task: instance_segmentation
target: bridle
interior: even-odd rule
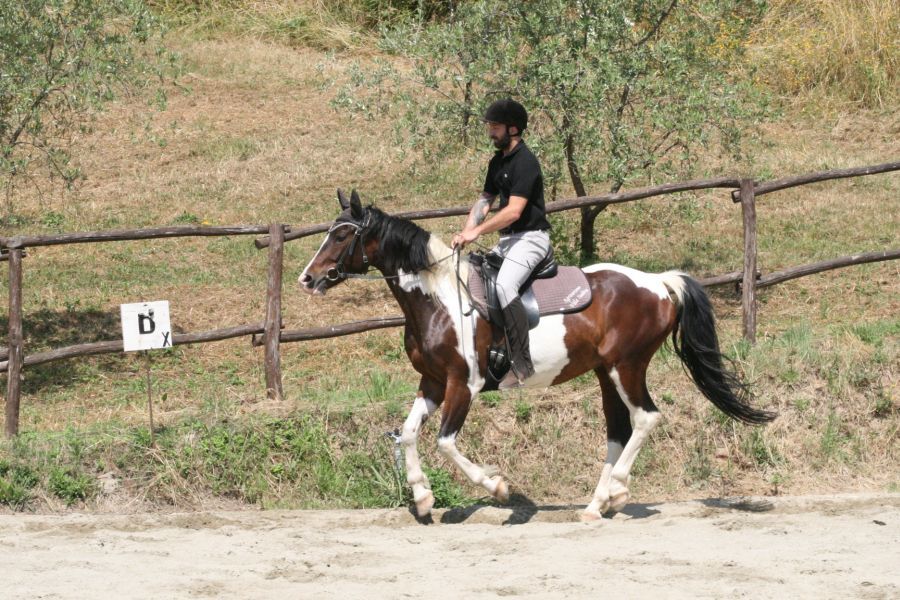
[[[371,265],[364,247],[364,238],[371,226],[371,214],[367,208],[362,224],[351,221],[336,221],[327,231],[328,236],[340,227],[347,226],[354,228],[353,239],[342,251],[336,261],[335,266],[326,271],[325,278],[331,282],[337,282],[349,279],[398,280],[401,275],[368,275]],[[364,268],[363,273],[348,273],[345,269],[345,261],[352,260],[358,244],[361,248],[361,258]],[[446,260],[459,255],[459,251],[456,252],[434,262],[425,268],[430,268]],[[466,283],[461,281],[457,272],[457,278],[466,288]],[[459,267],[457,258],[457,271]]]
[[[335,222],[327,232],[328,235],[340,227],[347,226],[354,228],[353,238],[350,243],[344,249],[339,256],[334,267],[330,269],[326,272],[326,279],[333,282],[341,281],[350,278],[369,278],[368,273],[370,266],[369,260],[364,248],[363,237],[369,229],[371,220],[371,215],[368,209],[365,213],[365,218],[362,225],[351,221],[345,221]],[[356,251],[357,245],[360,245],[363,265],[365,269],[362,274],[351,273],[347,273],[344,268],[345,262],[348,258],[352,259]]]

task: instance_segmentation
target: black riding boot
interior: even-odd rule
[[[510,351],[511,368],[520,382],[533,375],[534,371],[529,349],[529,331],[527,315],[520,297],[516,297],[503,311],[507,340]]]

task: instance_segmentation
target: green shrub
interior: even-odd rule
[[[96,490],[95,484],[91,477],[84,473],[71,468],[54,467],[51,471],[48,482],[49,490],[56,496],[65,501],[69,507],[79,501],[83,501],[93,496]]]
[[[5,505],[15,509],[21,509],[27,504],[30,498],[29,491],[22,486],[11,483],[0,477],[0,505]]]
[[[436,508],[454,508],[470,506],[476,503],[477,499],[468,496],[460,485],[456,483],[449,472],[445,469],[424,467],[423,469],[428,479],[431,486],[431,490],[434,495]]]
[[[516,420],[521,423],[528,422],[531,418],[533,410],[533,406],[525,400],[520,399],[516,401],[514,409]]]

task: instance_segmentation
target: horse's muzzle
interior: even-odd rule
[[[323,277],[316,279],[307,274],[302,276],[299,280],[302,289],[310,295],[324,295],[327,287],[327,279]]]

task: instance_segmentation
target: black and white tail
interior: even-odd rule
[[[672,334],[674,348],[690,376],[705,397],[726,414],[740,421],[753,424],[762,424],[775,419],[775,413],[754,408],[748,402],[750,396],[747,386],[733,370],[728,359],[721,354],[715,327],[715,318],[709,298],[701,285],[687,274],[673,271],[661,274],[664,284],[677,297],[678,317]]]

